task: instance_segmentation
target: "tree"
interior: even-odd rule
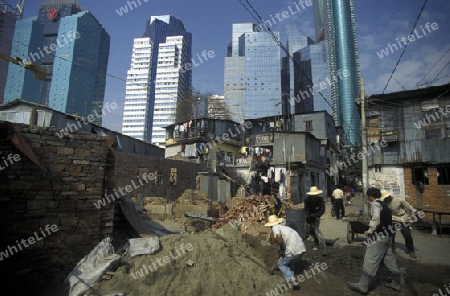
[[[220,96],[213,94],[209,92],[203,93],[195,88],[191,88],[187,94],[182,98],[178,99],[177,108],[176,122],[185,122],[193,119],[204,118],[220,119],[225,120],[229,118],[227,110],[225,106],[224,98]]]

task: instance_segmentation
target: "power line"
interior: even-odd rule
[[[444,53],[436,62],[427,72],[422,78],[416,85],[416,89],[417,88],[422,84],[420,84],[425,78],[434,68],[442,59],[449,51],[450,53],[450,46]]]
[[[448,62],[441,70],[436,76],[435,78],[428,83],[428,87],[429,86],[434,82],[436,81],[436,80],[440,75],[446,67],[450,65],[450,62]]]
[[[406,90],[405,86],[401,85],[399,81],[395,78],[394,79],[399,86],[404,90],[402,91],[406,91]]]
[[[393,76],[409,44],[409,42],[408,42],[403,49],[403,50],[392,72],[388,80],[386,85],[383,90],[382,94],[384,94],[385,91],[389,84],[389,83]],[[418,16],[417,17],[410,34],[411,35],[413,34],[419,19],[420,19],[422,13],[425,8],[426,4],[427,4],[428,0],[425,0],[423,5]]]

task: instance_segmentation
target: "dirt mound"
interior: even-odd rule
[[[154,295],[215,295],[297,295],[301,294],[317,296],[326,295],[355,295],[347,286],[347,281],[357,281],[361,274],[365,247],[352,245],[344,246],[328,246],[326,254],[312,251],[313,242],[305,241],[307,250],[315,263],[314,269],[307,269],[304,263],[298,262],[295,268],[295,276],[300,282],[301,291],[295,291],[287,285],[279,270],[275,269],[278,257],[277,250],[274,246],[264,244],[264,237],[243,234],[239,228],[226,225],[215,232],[208,230],[194,234],[169,235],[160,238],[162,250],[152,255],[143,255],[132,258],[127,254],[123,255],[121,264],[109,280],[105,279],[84,294],[91,296],[122,294],[127,296]],[[426,264],[420,264],[415,261],[397,256],[399,267],[405,269],[407,276],[402,292],[394,292],[382,284],[389,281],[389,274],[382,264],[379,278],[371,295],[394,295],[399,296],[439,294],[439,288],[443,291],[450,281],[450,266]],[[276,271],[272,274],[268,271],[271,267]],[[49,295],[68,295],[54,293]]]
[[[162,250],[154,255],[143,255],[131,259],[128,254],[123,257],[123,264],[115,272],[111,280],[106,280],[94,286],[86,295],[104,295],[118,293],[126,293],[126,295],[254,295],[264,295],[284,279],[278,275],[270,275],[264,267],[265,262],[261,258],[261,253],[276,254],[276,249],[271,246],[263,246],[257,239],[249,237],[245,238],[238,230],[231,227],[223,227],[217,235],[212,230],[193,235],[170,235],[160,238]]]

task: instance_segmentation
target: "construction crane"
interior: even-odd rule
[[[22,59],[18,57],[14,58],[11,57],[7,54],[0,52],[0,58],[4,59],[12,63],[33,71],[34,73],[34,77],[41,80],[46,80],[47,71],[45,69],[41,68],[32,62],[31,61],[27,61],[24,63]],[[0,1],[0,14],[13,13],[17,20],[21,20],[22,18],[24,7],[24,0],[19,0],[15,7],[9,4],[5,1]]]
[[[30,61],[23,63],[23,61],[20,57],[13,58],[5,54],[0,52],[0,58],[2,58],[14,64],[19,65],[34,72],[34,77],[40,80],[46,80],[47,71]]]

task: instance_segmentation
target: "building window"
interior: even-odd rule
[[[400,147],[399,142],[388,142],[386,146],[384,147],[382,147],[382,152],[386,158],[387,155],[388,156],[398,156],[400,153]],[[378,151],[374,153],[374,154],[379,152]],[[375,147],[374,148],[375,150]]]
[[[309,132],[313,130],[312,120],[308,121],[305,121],[305,131]]]
[[[442,134],[443,120],[442,114],[440,114],[439,109],[440,108],[439,103],[437,99],[425,101],[422,102],[422,120],[421,120],[425,127],[424,129],[425,139],[433,139],[442,138]]]
[[[429,180],[428,169],[426,168],[412,168],[412,184],[415,185],[422,185],[418,182],[421,182],[423,186],[424,185],[429,185]]]
[[[450,167],[438,167],[437,169],[438,185],[450,185]]]
[[[163,184],[162,177],[162,172],[160,171],[155,171],[155,185],[161,185]]]
[[[424,118],[426,118],[428,122],[428,123],[425,127],[425,138],[428,139],[435,139],[442,138],[441,129],[441,120],[436,113],[438,113],[434,110],[429,111],[423,112]]]
[[[173,185],[177,185],[177,168],[171,168],[170,173],[170,184]]]

